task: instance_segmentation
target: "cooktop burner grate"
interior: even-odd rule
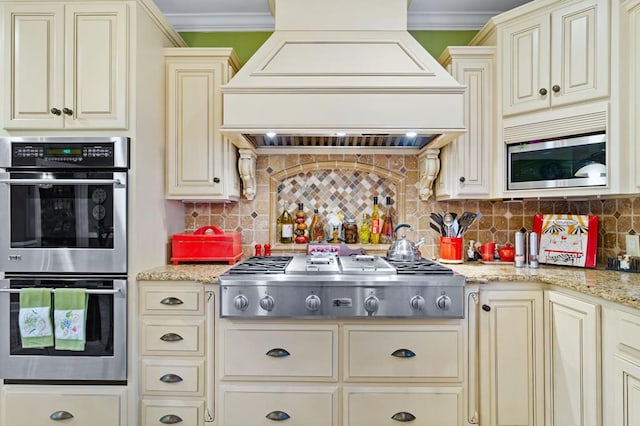
[[[231,274],[280,274],[284,273],[286,268],[293,258],[292,256],[253,256],[234,266],[228,271]]]
[[[397,274],[406,274],[423,275],[438,274],[453,275],[453,270],[434,261],[426,259],[422,259],[414,261],[396,261],[385,258],[385,260],[395,268]]]

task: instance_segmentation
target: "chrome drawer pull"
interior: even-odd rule
[[[178,383],[184,380],[183,379],[182,377],[178,375],[169,373],[162,376],[159,380],[163,382],[164,383]]]
[[[160,301],[161,304],[166,305],[172,306],[173,305],[180,305],[184,303],[181,299],[174,297],[166,297]]]
[[[174,342],[183,340],[183,337],[178,334],[174,333],[167,333],[160,337],[160,339],[166,342]]]
[[[289,419],[290,417],[287,413],[279,410],[277,410],[269,413],[265,416],[267,419],[275,421],[283,421]]]
[[[416,354],[412,351],[408,349],[396,349],[391,355],[395,357],[402,358],[411,358],[416,356]]]
[[[289,356],[290,354],[287,350],[280,348],[273,348],[266,353],[267,356],[278,358]]]
[[[165,424],[175,424],[180,423],[184,420],[182,418],[176,415],[170,414],[162,416],[159,420],[159,422]]]
[[[399,412],[395,414],[390,418],[396,421],[403,422],[410,422],[416,419],[416,417],[412,414],[408,412]]]
[[[49,416],[51,420],[56,421],[57,421],[65,420],[70,419],[75,417],[70,413],[66,411],[56,411]]]

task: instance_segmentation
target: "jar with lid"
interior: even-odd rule
[[[357,243],[358,233],[358,229],[355,220],[349,218],[344,225],[344,236],[346,244],[353,244]]]

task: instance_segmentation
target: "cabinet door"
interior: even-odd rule
[[[487,426],[502,426],[513,425],[542,426],[544,422],[544,370],[543,347],[543,291],[480,291],[480,302],[483,312],[479,314],[480,376],[480,424]]]
[[[478,198],[484,199],[490,196],[492,172],[492,167],[486,167],[492,162],[491,147],[493,143],[493,89],[494,69],[492,53],[479,53],[466,46],[465,51],[457,54],[455,48],[449,49],[453,57],[450,71],[457,81],[467,86],[464,101],[464,113],[467,132],[442,149],[441,156],[442,169],[437,180],[437,199]],[[482,51],[486,52],[489,48],[481,47]]]
[[[73,426],[117,426],[125,424],[126,408],[124,401],[125,387],[117,388],[86,387],[16,386],[7,386],[2,391],[0,409],[0,426],[16,426],[20,425],[39,426],[58,424]]]
[[[579,425],[584,426],[597,426],[601,424],[601,408],[599,387],[601,382],[600,348],[600,306],[575,299],[557,292],[549,291],[545,293],[546,342],[545,346],[547,387],[547,426]]]
[[[110,129],[127,127],[127,22],[126,5],[109,3],[105,5],[94,4],[77,5],[69,4],[65,10],[65,45],[64,104],[60,107],[63,111],[66,128],[87,128]]]
[[[637,360],[616,355],[614,359],[615,382],[614,387],[615,408],[614,410],[616,418],[614,424],[617,426],[635,426],[640,425],[640,360]]]
[[[551,103],[556,106],[580,102],[607,96],[609,92],[609,70],[610,66],[609,51],[610,36],[609,25],[609,9],[608,0],[589,0],[576,3],[554,11],[551,16],[551,30],[552,34],[551,55],[551,77],[550,86],[552,99]]]
[[[167,195],[171,198],[224,198],[224,183],[222,174],[224,161],[222,136],[218,130],[222,123],[222,98],[218,88],[222,84],[223,64],[212,62],[192,62],[167,62],[167,115]]]
[[[624,3],[625,4],[628,35],[624,39],[624,43],[628,43],[622,50],[622,56],[628,56],[629,63],[626,66],[626,76],[637,76],[626,79],[632,88],[631,95],[629,99],[629,106],[627,114],[627,119],[629,131],[628,147],[633,147],[635,151],[635,164],[640,164],[640,124],[637,119],[640,114],[640,80],[636,77],[640,75],[640,1],[636,0],[630,0]],[[640,188],[640,170],[634,166],[636,187]]]
[[[508,25],[503,29],[501,38],[502,46],[500,53],[503,57],[502,62],[503,115],[508,115],[548,108],[550,104],[551,90],[549,86],[550,76],[550,20],[548,14],[526,18]]]
[[[4,6],[3,21],[4,34],[3,103],[3,127],[7,129],[63,128],[63,114],[56,115],[51,112],[52,108],[62,109],[64,90],[62,79],[64,68],[63,46],[64,42],[64,6],[55,4],[51,5],[8,4]]]

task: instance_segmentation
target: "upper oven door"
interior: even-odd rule
[[[126,252],[127,172],[91,171],[73,171],[31,172],[0,172],[0,235],[4,236],[0,242],[0,271],[9,272],[65,273],[127,273]]]

